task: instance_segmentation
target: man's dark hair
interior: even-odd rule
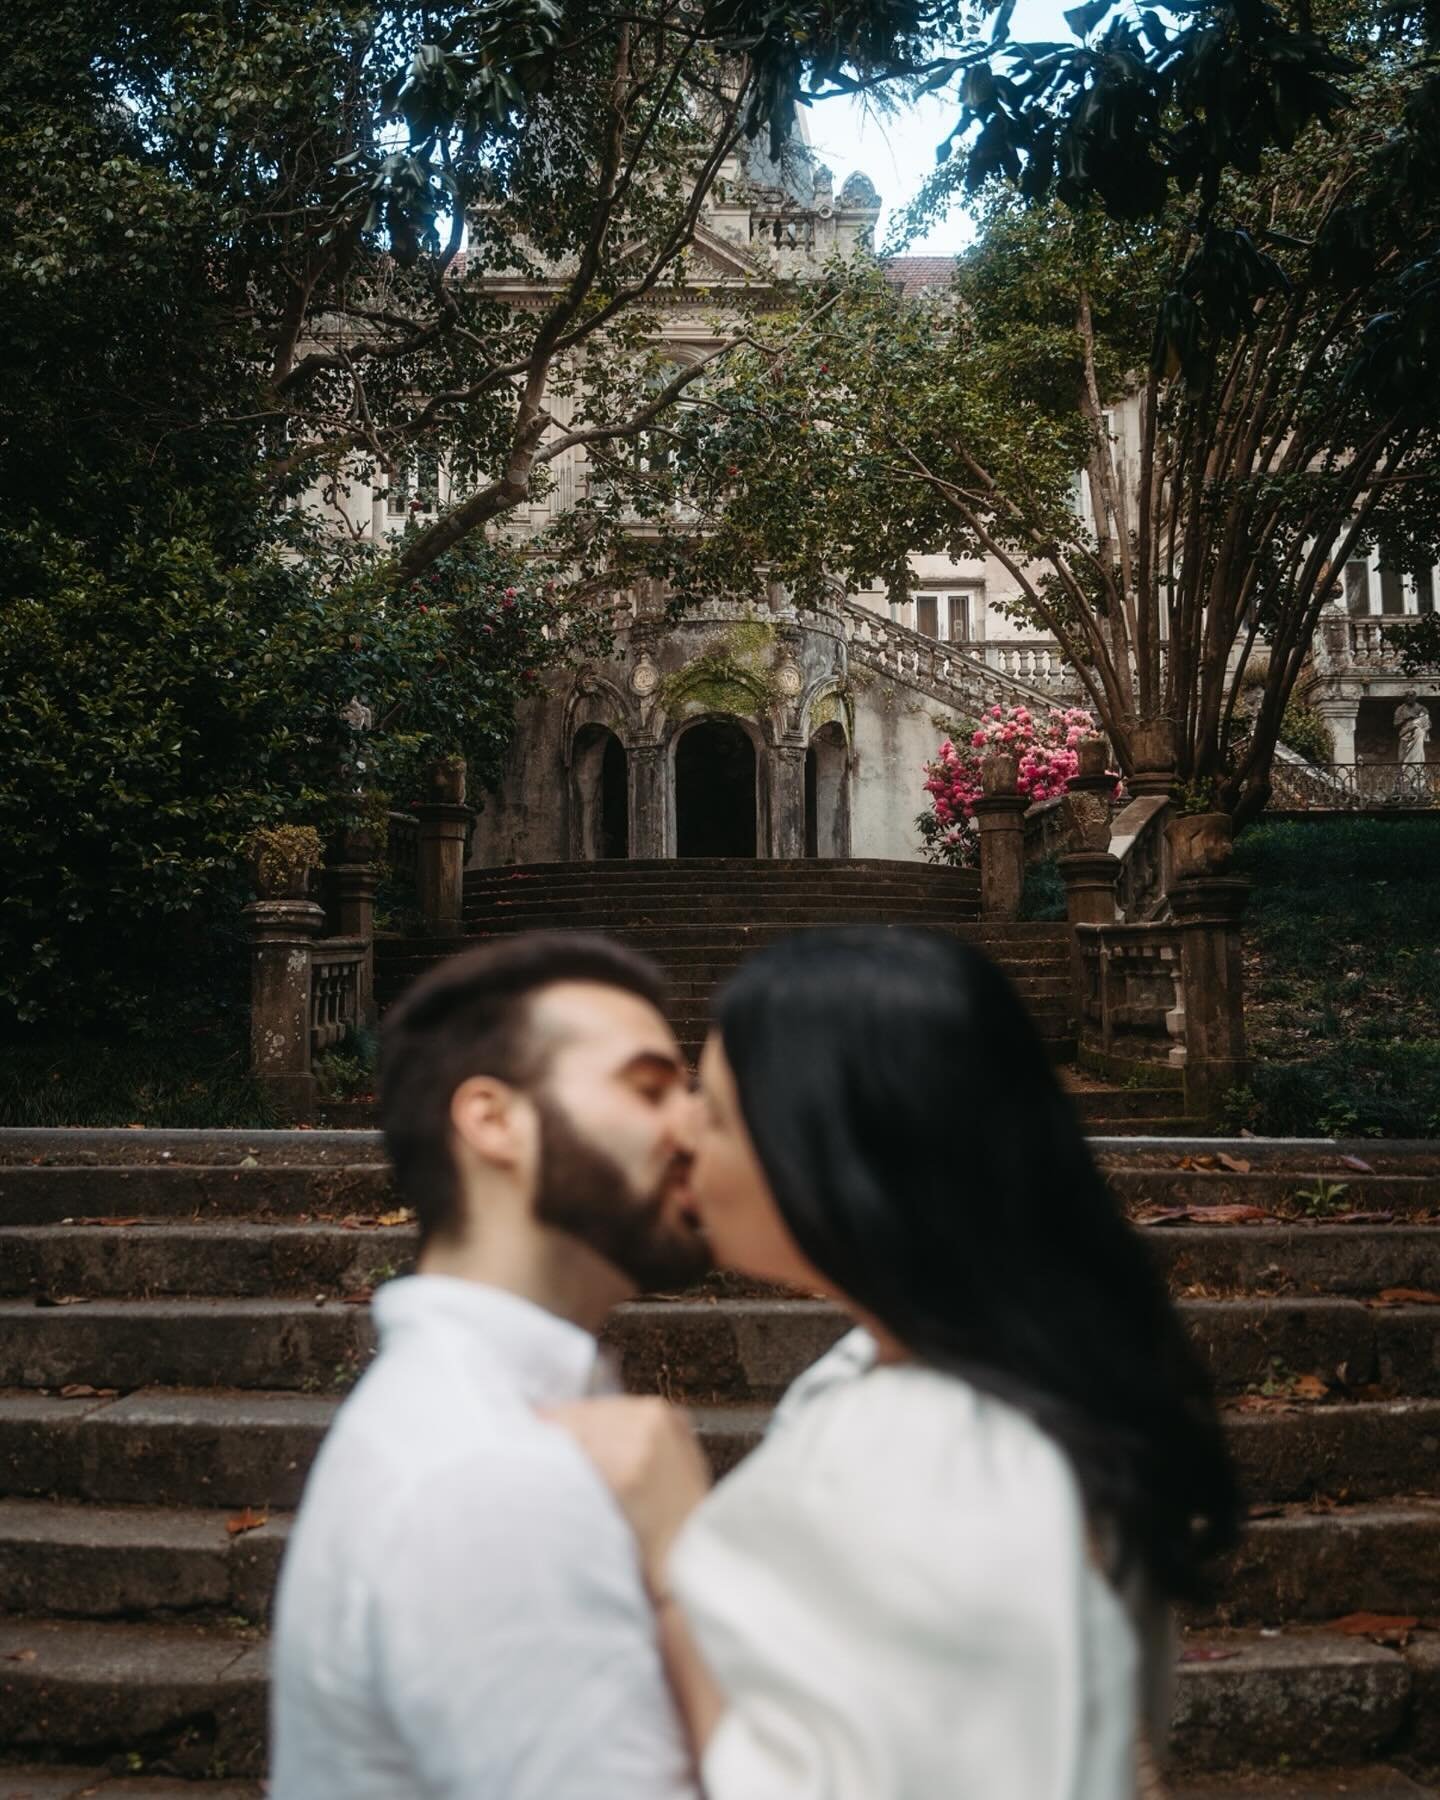
[[[450,1104],[456,1089],[467,1080],[483,1074],[524,1089],[539,1080],[547,1060],[530,1027],[530,1004],[539,991],[559,982],[594,982],[627,992],[663,1009],[663,981],[651,960],[603,936],[569,930],[518,935],[451,958],[421,978],[386,1016],[382,1033],[380,1108],[385,1143],[403,1199],[416,1210],[422,1243],[459,1234],[461,1197],[451,1145]]]

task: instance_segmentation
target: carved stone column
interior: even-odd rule
[[[1177,881],[1171,888],[1170,903],[1182,937],[1181,963],[1185,1024],[1185,1085],[1187,1113],[1212,1121],[1219,1116],[1226,1091],[1244,1080],[1248,1064],[1244,1009],[1241,921],[1250,885],[1244,877],[1212,875]]]
[[[311,945],[325,923],[323,909],[307,899],[259,899],[243,909],[251,945],[251,1068],[286,1117],[302,1118],[313,1108],[315,1088],[311,1067]]]
[[[1014,756],[1000,752],[985,758],[981,765],[983,796],[973,805],[980,833],[981,912],[983,917],[1007,920],[1018,918],[1025,877],[1024,834],[1023,818],[1029,803],[1017,788],[1018,763]]]
[[[1120,867],[1119,859],[1106,850],[1085,850],[1057,857],[1057,864],[1066,888],[1067,921],[1072,926],[1087,924],[1115,924],[1117,917],[1115,887]]]
[[[666,782],[667,760],[663,744],[643,743],[630,746],[628,753],[629,804],[628,809],[629,832],[628,851],[630,859],[660,859],[668,855],[668,812]]]
[[[769,778],[769,856],[781,860],[799,860],[805,856],[805,784],[806,750],[804,746],[778,744],[769,747],[767,759]]]

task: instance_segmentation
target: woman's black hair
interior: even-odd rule
[[[822,930],[781,941],[750,958],[717,1000],[717,1024],[750,1134],[784,1219],[807,1259],[861,1309],[880,1321],[917,1357],[1025,1410],[1069,1455],[1097,1538],[1117,1545],[1117,1574],[1138,1562],[1157,1594],[1181,1600],[1202,1592],[1202,1564],[1234,1541],[1238,1522],[1237,1489],[1206,1371],[1185,1332],[1154,1260],[1100,1175],[1034,1023],[1004,973],[972,947],[937,932],[878,927]]]

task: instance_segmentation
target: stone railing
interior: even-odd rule
[[[1165,906],[1169,885],[1169,866],[1166,831],[1171,805],[1167,795],[1146,795],[1131,801],[1112,822],[1109,850],[1118,863],[1115,882],[1117,916],[1124,921],[1138,923],[1152,919]]]
[[[362,1025],[373,1023],[364,1008],[365,970],[372,946],[361,938],[334,938],[315,942],[310,948],[310,1046],[312,1055],[338,1044]]]
[[[990,666],[957,645],[943,643],[912,630],[856,602],[846,599],[836,602],[851,659],[877,673],[909,683],[951,708],[960,717],[975,717],[986,704],[998,701],[1035,707],[1048,707],[1055,697],[1040,686]]]
[[[1440,764],[1363,763],[1318,765],[1276,758],[1271,770],[1271,809],[1295,811],[1381,811],[1410,808],[1431,809],[1440,806]]]
[[[1147,1066],[1179,1083],[1185,1062],[1185,996],[1182,975],[1182,947],[1178,928],[1120,924],[1080,926],[1075,929],[1079,1039],[1083,1057],[1103,1070],[1116,1071],[1119,1064]]]
[[[1084,698],[1083,689],[1074,671],[1061,655],[1057,644],[1052,640],[1014,639],[962,640],[958,646],[966,655],[980,662],[1006,679],[1023,682],[1044,692],[1052,704],[1081,703]]]
[[[1353,616],[1332,608],[1323,615],[1314,645],[1314,654],[1317,671],[1330,674],[1351,671],[1363,674],[1399,675],[1404,673],[1402,665],[1403,636],[1414,621],[1399,617]]]

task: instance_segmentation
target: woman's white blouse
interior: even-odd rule
[[[854,1332],[793,1386],[765,1443],[696,1511],[675,1549],[670,1575],[699,1645],[729,1703],[702,1760],[706,1800],[1133,1800],[1139,1652],[1135,1627],[1112,1587],[1090,1562],[1078,1488],[1066,1457],[1026,1416],[959,1380],[912,1364],[875,1366],[873,1340]]]

